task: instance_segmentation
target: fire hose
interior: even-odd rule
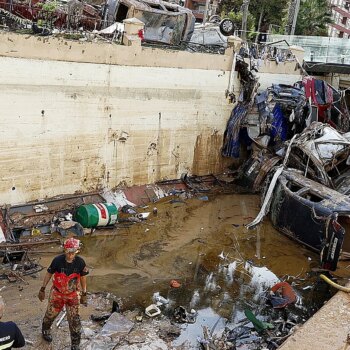
[[[345,287],[338,284],[334,282],[327,277],[323,274],[320,274],[320,278],[321,278],[327,283],[333,287],[341,291],[348,293],[350,293],[350,289],[349,287]]]

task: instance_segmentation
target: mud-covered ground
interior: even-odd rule
[[[90,321],[89,315],[109,311],[114,294],[120,306],[122,314],[135,323],[127,341],[120,339],[121,349],[141,348],[144,341],[153,331],[155,338],[142,348],[148,349],[184,348],[193,349],[197,348],[197,337],[203,337],[203,326],[207,326],[213,333],[222,331],[227,324],[234,324],[245,318],[243,311],[248,308],[256,312],[261,309],[261,299],[263,294],[272,284],[280,279],[292,281],[300,297],[298,307],[299,319],[302,323],[330,296],[328,288],[320,287],[311,270],[318,265],[318,256],[282,235],[272,228],[267,218],[257,229],[248,231],[244,226],[255,217],[259,209],[259,196],[229,194],[205,197],[200,195],[190,199],[182,199],[178,197],[168,197],[137,211],[151,213],[147,220],[138,223],[122,222],[128,215],[122,214],[120,223],[116,229],[98,230],[82,238],[83,246],[81,254],[91,270],[88,279],[89,307],[82,307],[81,312],[85,334],[82,343],[84,348],[99,331],[102,325]],[[54,341],[51,348],[42,340],[40,334],[41,320],[46,308],[46,301],[42,303],[36,298],[45,273],[45,269],[38,274],[24,277],[24,281],[11,282],[0,280],[0,289],[7,305],[3,319],[17,322],[29,342],[25,349],[69,349],[70,344],[67,324],[64,320],[59,330],[53,328]],[[197,321],[193,324],[178,325],[179,331],[173,330],[170,322],[174,309],[180,305],[189,310],[194,309],[197,313]],[[170,301],[160,317],[150,319],[143,314],[144,308],[153,303],[152,296],[156,291]],[[38,248],[38,253],[31,252],[29,257],[37,259],[46,268],[54,256],[62,251],[58,244]],[[181,284],[181,288],[171,288],[169,282],[175,279]],[[135,315],[143,315],[142,322],[136,322]],[[153,207],[157,207],[157,215],[153,214]]]

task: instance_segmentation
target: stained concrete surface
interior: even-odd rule
[[[249,231],[243,226],[255,217],[259,209],[259,197],[254,195],[239,195],[227,194],[205,198],[202,194],[190,199],[180,199],[176,197],[167,197],[140,210],[151,213],[147,221],[133,224],[120,222],[118,229],[98,230],[82,238],[83,246],[81,254],[90,268],[88,280],[88,292],[107,291],[122,299],[122,312],[133,310],[142,310],[151,303],[153,293],[158,292],[171,301],[172,307],[180,305],[197,310],[199,314],[196,324],[182,327],[182,335],[168,347],[181,349],[182,340],[190,341],[190,348],[196,348],[196,338],[202,335],[202,324],[211,327],[219,320],[218,332],[228,322],[234,324],[244,318],[244,309],[248,307],[253,309],[259,306],[263,292],[278,279],[299,278],[295,287],[300,297],[299,310],[301,322],[317,310],[330,295],[328,288],[316,288],[317,280],[308,274],[312,268],[318,266],[318,256],[282,235],[272,228],[267,218],[257,229]],[[40,339],[40,325],[46,306],[37,299],[37,293],[41,285],[45,270],[36,277],[25,277],[26,283],[20,282],[12,284],[0,280],[0,288],[7,304],[4,320],[12,320],[17,322],[25,335],[32,342],[26,348],[46,349],[47,345]],[[55,340],[52,349],[68,349],[69,337],[66,326],[54,331]],[[45,268],[60,250],[58,246],[45,248],[49,253],[31,253],[30,256],[40,258],[40,262]],[[94,310],[91,305],[82,309],[82,319],[86,321]],[[178,289],[171,288],[169,283],[174,278],[182,284]],[[153,207],[158,207],[157,215],[152,214]],[[324,329],[330,329],[329,324],[325,324]]]
[[[350,343],[348,339],[348,334],[350,334],[350,298],[349,293],[339,292],[329,301],[311,318],[279,348],[282,350],[293,350],[297,349],[304,350],[350,350]]]

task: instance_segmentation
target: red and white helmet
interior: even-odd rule
[[[73,238],[68,238],[64,243],[64,250],[67,252],[77,252],[79,250],[80,246],[80,240]]]

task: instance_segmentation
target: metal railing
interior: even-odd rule
[[[329,37],[305,36],[272,35],[268,35],[268,42],[274,42],[282,40],[286,40],[291,45],[301,46],[305,51],[304,60],[314,62],[336,63],[345,64],[350,64],[350,39]],[[281,43],[279,47],[285,47]]]

